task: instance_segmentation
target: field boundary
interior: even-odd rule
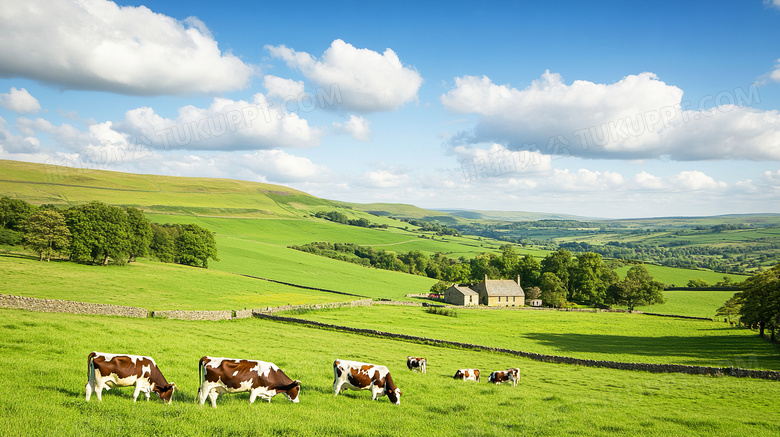
[[[0,308],[19,309],[38,312],[69,313],[73,314],[115,316],[139,318],[157,318],[196,321],[214,321],[250,318],[258,314],[272,314],[280,311],[301,310],[319,310],[333,308],[364,306],[369,306],[375,303],[371,299],[313,304],[288,305],[250,309],[232,310],[173,310],[151,311],[145,308],[108,304],[89,303],[76,301],[53,299],[48,299],[0,294]]]
[[[678,373],[694,375],[746,377],[750,378],[780,381],[780,371],[746,369],[731,367],[715,367],[672,364],[633,363],[599,360],[592,360],[561,356],[543,354],[465,343],[381,331],[330,324],[297,318],[280,316],[262,313],[255,313],[254,317],[273,321],[304,325],[321,329],[325,329],[396,340],[402,340],[442,347],[453,347],[472,350],[506,354],[548,363],[571,364],[589,367],[596,367],[623,370],[640,371],[655,373]]]
[[[238,273],[233,273],[235,274],[246,277],[280,284],[293,287],[310,290],[323,292],[350,296],[364,298],[369,298],[366,296],[360,295],[344,292],[334,290],[324,289],[285,282],[251,275]]]

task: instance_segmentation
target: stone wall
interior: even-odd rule
[[[439,346],[456,347],[467,349],[507,354],[532,359],[537,361],[626,370],[641,371],[656,373],[680,373],[698,375],[746,377],[773,380],[780,380],[780,372],[745,369],[731,367],[727,368],[670,364],[636,363],[581,359],[577,358],[542,354],[533,353],[501,348],[494,348],[480,345],[392,333],[367,329],[342,326],[301,319],[263,314],[256,314],[256,317],[291,323],[307,325],[344,332],[348,332],[391,339],[398,339]]]
[[[275,307],[269,307],[251,310],[255,314],[271,314],[282,311],[305,310],[317,310],[335,308],[367,306],[371,306],[372,304],[377,303],[370,299],[361,299],[361,300],[315,304],[287,305]]]
[[[143,308],[105,304],[88,303],[53,299],[41,299],[28,297],[0,294],[0,307],[22,309],[41,312],[70,313],[77,314],[100,315],[117,316],[143,318],[148,317],[148,310]]]
[[[154,311],[151,313],[151,317],[196,321],[200,321],[205,320],[210,321],[225,320],[229,320],[233,319],[233,310],[203,311],[191,311],[169,310],[167,311]]]

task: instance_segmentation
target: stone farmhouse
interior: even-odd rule
[[[444,296],[445,302],[453,305],[470,306],[475,306],[479,305],[479,295],[469,287],[462,285],[453,284],[453,285],[444,291]]]
[[[470,287],[454,284],[444,292],[445,302],[450,304],[467,306],[472,305],[500,306],[505,307],[525,306],[525,294],[520,284],[520,277],[518,276],[516,280],[491,280],[486,277],[484,281]]]

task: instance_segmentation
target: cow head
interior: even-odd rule
[[[461,370],[457,370],[454,376],[452,377],[455,379],[463,378],[464,376]]]
[[[165,385],[154,385],[153,392],[154,390],[165,403],[172,404],[172,397],[176,387],[174,383],[172,383]]]
[[[400,388],[396,388],[392,390],[387,390],[386,388],[386,393],[389,399],[393,404],[400,405],[400,397],[402,393],[401,392]]]
[[[292,387],[286,390],[285,394],[290,401],[294,403],[299,403],[300,384],[300,380],[295,380],[292,385]]]

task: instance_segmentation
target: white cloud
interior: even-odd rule
[[[664,183],[662,179],[646,172],[642,171],[634,176],[633,180],[636,185],[640,188],[644,189],[648,189],[659,190],[664,188]]]
[[[41,107],[37,99],[30,94],[25,88],[17,89],[13,86],[8,93],[0,94],[0,105],[9,110],[19,113],[35,113],[39,111]]]
[[[157,148],[199,150],[245,150],[317,146],[324,132],[319,129],[309,126],[308,122],[295,114],[284,112],[267,100],[263,94],[257,92],[251,102],[241,100],[235,101],[223,98],[215,98],[209,108],[200,108],[190,105],[179,108],[177,119],[166,119],[157,114],[152,108],[143,107],[125,112],[125,120],[117,124],[117,129],[128,134],[140,136],[151,145]]]
[[[262,175],[268,180],[279,183],[285,183],[299,181],[310,181],[321,180],[330,174],[330,170],[323,166],[315,164],[308,158],[296,156],[292,155],[280,150],[263,150],[250,154],[243,154],[240,158],[240,165],[244,166],[257,174]]]
[[[494,177],[510,178],[520,174],[549,172],[552,168],[550,156],[542,153],[537,149],[524,149],[512,150],[500,144],[494,143],[488,148],[472,147],[461,145],[453,147],[451,151],[456,157],[467,180],[477,180]]]
[[[404,66],[395,52],[388,48],[383,54],[367,49],[359,49],[337,38],[318,60],[307,52],[298,52],[283,45],[277,46],[266,46],[272,56],[282,59],[292,68],[298,69],[308,79],[322,87],[331,87],[334,83],[338,86],[342,98],[341,107],[347,110],[362,113],[395,110],[406,103],[417,100],[417,93],[423,80],[420,74],[412,67]]]
[[[343,123],[333,122],[333,131],[337,134],[347,134],[360,141],[370,141],[370,122],[361,116],[351,115],[349,120]]]
[[[770,78],[776,82],[780,82],[780,58],[775,66],[775,70],[773,70],[770,74]]]
[[[575,172],[565,169],[555,169],[549,182],[553,182],[556,188],[563,191],[577,192],[588,191],[602,191],[614,189],[621,187],[625,182],[623,177],[619,173],[609,172],[592,171],[587,169],[580,169]]]
[[[25,1],[8,1],[0,3],[0,77],[28,77],[64,88],[100,90],[128,94],[151,95],[201,93],[211,93],[241,89],[248,85],[254,69],[232,54],[222,52],[204,24],[196,18],[191,17],[182,22],[162,14],[155,13],[146,7],[119,6],[107,0],[76,1],[58,0],[29,0]]]
[[[268,92],[267,95],[270,98],[286,98],[296,100],[304,93],[304,83],[301,81],[296,81],[271,75],[265,75],[263,81],[263,85]]]
[[[383,189],[405,187],[413,182],[403,169],[391,168],[387,168],[366,172],[358,179],[358,185],[363,187]]]
[[[496,85],[487,77],[464,76],[456,79],[455,88],[440,97],[444,106],[451,111],[478,114],[480,119],[473,131],[463,132],[451,139],[452,144],[466,143],[495,142],[514,148],[529,144],[537,144],[544,154],[570,155],[588,158],[643,159],[664,156],[677,160],[733,159],[772,160],[780,159],[780,111],[762,111],[735,105],[752,103],[754,89],[729,91],[702,98],[698,106],[688,110],[691,104],[682,101],[683,90],[666,84],[651,73],[628,76],[613,84],[600,84],[579,80],[567,86],[558,74],[547,72],[523,90],[506,85]]]
[[[764,0],[764,5],[768,7],[774,7],[780,9],[780,0]]]

